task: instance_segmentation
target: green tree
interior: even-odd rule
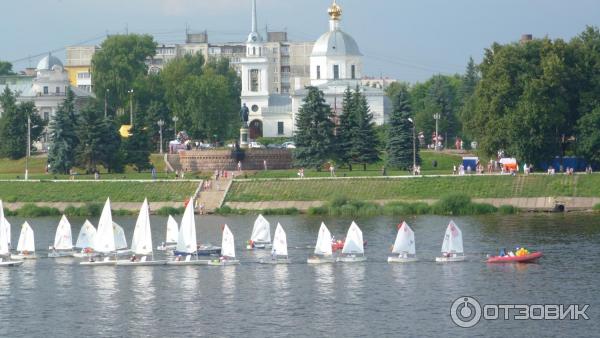
[[[119,127],[110,116],[101,121],[100,127],[102,128],[101,138],[102,146],[100,149],[98,161],[110,172],[114,172],[119,173],[124,172],[125,158],[124,150],[123,150],[121,137],[119,131]]]
[[[48,153],[48,162],[51,172],[56,173],[68,174],[70,170],[75,164],[75,150],[78,143],[78,139],[76,133],[76,122],[74,100],[74,93],[69,88],[66,98],[53,117],[50,123],[49,129],[50,143]]]
[[[600,164],[600,106],[591,112],[581,117],[578,122],[578,126],[577,130],[579,137],[577,141],[578,143],[578,153],[591,162],[595,164]]]
[[[388,164],[392,167],[407,170],[413,166],[413,140],[416,142],[413,137],[413,125],[410,121],[411,115],[410,97],[406,87],[397,93],[393,101],[393,110],[390,116],[388,135],[388,141],[386,149],[388,156]],[[420,159],[418,151],[420,149],[416,146],[416,162],[420,164]]]
[[[375,124],[365,95],[357,88],[353,95],[353,108],[354,112],[352,115],[354,121],[351,135],[352,139],[351,151],[350,152],[352,160],[356,163],[362,163],[365,171],[367,164],[377,163],[380,160],[378,146],[378,139],[375,128]]]
[[[343,100],[343,110],[339,117],[339,123],[336,130],[336,149],[337,159],[340,163],[348,165],[350,172],[352,169],[352,145],[353,133],[355,130],[355,120],[353,116],[355,109],[355,101],[350,87],[347,87],[344,93]]]
[[[96,167],[101,164],[106,155],[106,150],[105,137],[104,133],[106,130],[104,121],[97,109],[91,105],[89,105],[81,111],[76,132],[79,140],[79,143],[76,149],[76,159],[79,165],[85,168],[87,172],[93,172],[99,169]]]
[[[136,80],[141,76],[146,76],[147,72],[146,59],[155,56],[156,44],[150,35],[144,35],[131,34],[127,35],[114,35],[107,38],[102,44],[100,50],[95,53],[92,58],[92,77],[94,81],[94,92],[99,101],[104,102],[105,97],[108,93],[108,102],[110,107],[118,107],[124,109],[128,107],[129,99],[129,95],[128,91],[132,89]]]
[[[3,75],[13,75],[14,73],[12,70],[13,65],[9,62],[3,61],[0,60],[0,76]]]
[[[334,130],[335,126],[331,119],[333,115],[330,107],[325,101],[323,92],[317,88],[312,86],[306,88],[308,92],[305,98],[296,118],[296,128],[295,141],[296,145],[295,156],[295,161],[297,165],[304,167],[313,167],[320,170],[323,163],[331,158],[335,149]]]
[[[152,147],[150,138],[145,128],[138,123],[134,123],[133,127],[130,130],[131,136],[125,139],[123,143],[125,162],[128,164],[133,165],[138,172],[151,168],[150,157]]]
[[[17,103],[15,95],[7,86],[0,97],[0,104],[3,110],[2,117],[0,117],[0,157],[7,157],[11,159],[19,159],[27,155],[28,117],[30,118],[30,135],[32,143],[39,140],[44,130],[46,123],[37,113],[35,106],[32,102]]]

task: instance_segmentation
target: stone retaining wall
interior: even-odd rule
[[[182,170],[194,172],[203,171],[226,170],[237,170],[237,162],[232,156],[231,150],[195,150],[191,151],[179,151],[179,160]],[[242,170],[260,170],[264,169],[264,161],[266,161],[268,169],[290,169],[292,166],[292,156],[291,151],[284,149],[246,149],[244,159],[242,165]]]

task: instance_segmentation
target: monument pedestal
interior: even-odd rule
[[[241,148],[248,148],[248,128],[246,127],[242,127],[240,130],[240,141],[239,143]]]

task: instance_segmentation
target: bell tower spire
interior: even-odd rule
[[[260,35],[257,30],[258,23],[257,21],[256,0],[252,0],[252,29],[250,34],[249,34],[247,42],[257,42],[262,41],[262,37]]]

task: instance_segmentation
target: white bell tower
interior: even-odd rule
[[[246,56],[240,60],[242,84],[241,102],[246,104],[250,111],[249,120],[258,119],[262,120],[262,113],[263,109],[267,108],[269,103],[270,88],[268,51],[264,44],[263,40],[257,29],[256,0],[252,0],[252,30],[248,37],[246,44]]]

